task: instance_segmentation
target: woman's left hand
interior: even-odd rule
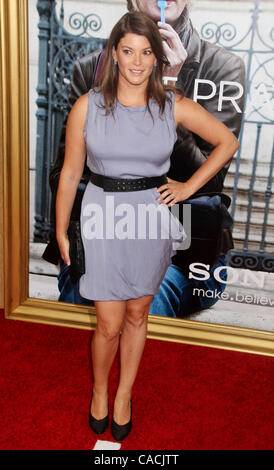
[[[167,178],[168,181],[169,182],[157,188],[157,192],[163,192],[156,201],[161,202],[161,205],[165,204],[170,207],[177,203],[187,199],[194,193],[191,192],[187,182],[185,183],[180,182]]]
[[[164,71],[164,76],[177,77],[188,55],[177,32],[173,29],[171,25],[164,23],[158,22],[159,31],[163,39],[163,45],[165,54],[170,63],[170,66],[165,66]]]

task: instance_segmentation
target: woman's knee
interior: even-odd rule
[[[127,306],[127,309],[125,319],[125,323],[135,327],[140,327],[146,322],[148,317],[151,300],[149,301],[144,303],[140,305],[141,304],[134,304],[134,303]]]
[[[120,334],[122,327],[123,322],[126,311],[126,302],[124,301],[110,302],[112,301],[105,302],[101,302],[95,301],[96,312],[97,322],[97,331],[105,337],[109,341],[116,339]]]
[[[121,330],[122,325],[119,323],[112,323],[101,321],[97,319],[97,331],[108,341],[112,341],[116,339],[119,337]]]

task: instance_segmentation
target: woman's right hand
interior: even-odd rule
[[[57,240],[61,256],[63,260],[68,266],[70,265],[69,248],[69,240],[67,235],[62,235],[57,238]]]

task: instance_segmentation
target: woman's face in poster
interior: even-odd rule
[[[186,5],[187,1],[185,0],[167,0],[167,7],[165,10],[165,18],[167,23],[171,25],[175,23],[182,13]],[[137,0],[137,5],[140,11],[146,14],[155,21],[160,21],[161,15],[160,10],[158,6],[158,0]]]

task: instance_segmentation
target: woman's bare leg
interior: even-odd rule
[[[128,422],[130,418],[130,400],[133,386],[145,345],[147,334],[147,322],[150,304],[153,298],[152,295],[143,297],[136,299],[131,299],[126,301],[126,311],[120,342],[120,380],[115,399],[113,416],[114,420],[117,424],[122,425]]]
[[[110,370],[118,348],[121,329],[126,312],[126,301],[95,301],[97,324],[95,332],[93,335],[91,346],[94,382],[93,385],[93,396],[91,410],[92,415],[96,419],[102,419],[107,415],[108,409],[108,379]]]

